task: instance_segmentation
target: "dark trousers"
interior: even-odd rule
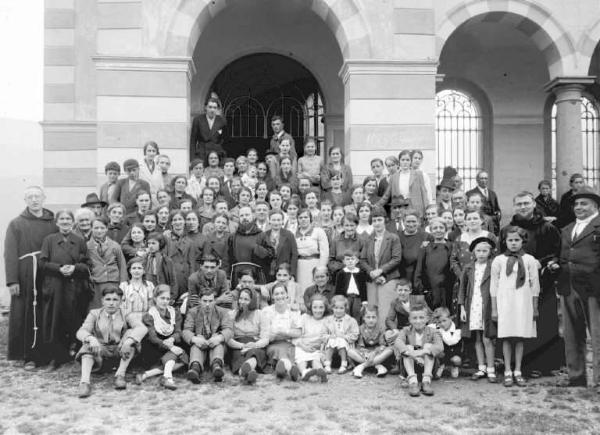
[[[361,319],[362,315],[361,310],[362,306],[362,302],[359,296],[351,294],[346,296],[348,303],[348,314],[355,319],[356,319],[359,325],[361,324]]]
[[[562,297],[562,310],[564,326],[564,334],[567,366],[569,373],[569,379],[572,381],[586,380],[586,331],[590,332],[593,355],[593,386],[599,385],[600,375],[600,304],[597,297],[582,298],[575,290],[571,290],[571,294]]]

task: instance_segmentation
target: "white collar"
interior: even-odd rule
[[[590,223],[593,219],[599,215],[599,213],[597,210],[596,212],[587,218],[582,220],[578,219],[576,219],[576,224],[584,224],[586,225]]]

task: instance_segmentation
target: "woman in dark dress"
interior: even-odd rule
[[[538,306],[539,316],[537,320],[537,338],[525,341],[523,364],[524,371],[530,376],[548,375],[565,365],[565,354],[564,341],[560,336],[558,330],[559,321],[558,316],[558,300],[555,288],[555,276],[544,267],[552,260],[557,261],[560,244],[560,234],[556,226],[546,221],[536,208],[533,195],[527,192],[523,192],[514,197],[513,204],[515,213],[509,225],[515,225],[524,229],[528,233],[527,242],[523,245],[523,250],[537,259],[541,263],[540,290]],[[500,232],[501,250],[505,249],[505,228]]]
[[[402,260],[400,266],[400,276],[412,283],[420,249],[423,244],[430,236],[420,229],[420,218],[416,210],[412,209],[405,210],[403,221],[404,225],[404,230],[399,232],[400,241],[402,248]]]
[[[173,300],[172,303],[178,305],[178,298],[187,291],[188,276],[194,271],[193,246],[191,240],[185,237],[185,218],[183,212],[175,210],[171,212],[169,224],[169,229],[163,233],[166,240],[166,247],[164,251],[172,261],[177,285],[177,289],[172,289]]]
[[[74,351],[76,341],[76,333],[86,316],[88,305],[92,295],[88,282],[90,274],[87,264],[87,246],[85,240],[73,232],[74,218],[70,211],[63,210],[56,213],[56,223],[60,232],[46,236],[41,249],[40,260],[40,268],[43,274],[42,296],[43,328],[42,326],[44,344],[51,359],[50,366],[56,368],[71,359],[70,351]]]

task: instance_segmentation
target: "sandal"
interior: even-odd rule
[[[513,377],[511,376],[505,376],[504,381],[503,383],[505,387],[512,387],[513,385]]]
[[[524,379],[522,375],[518,375],[520,376],[515,376],[515,383],[520,387],[525,387],[527,384],[526,380]]]
[[[482,378],[486,377],[486,373],[484,371],[480,370],[478,370],[471,376],[471,380],[477,381],[478,380]]]

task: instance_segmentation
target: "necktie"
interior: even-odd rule
[[[209,315],[210,311],[209,309],[205,309],[203,312],[203,334],[206,339],[208,339],[212,336],[211,331]]]

